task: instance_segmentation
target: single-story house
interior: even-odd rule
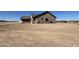
[[[23,23],[27,23],[36,24],[42,23],[40,24],[45,23],[56,23],[56,18],[58,18],[49,12],[47,11],[40,14],[36,15],[33,14],[32,16],[21,16],[20,18]]]

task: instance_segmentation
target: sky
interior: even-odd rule
[[[4,20],[13,21],[20,21],[20,17],[23,16],[31,16],[33,14],[39,14],[45,12],[43,11],[0,11],[0,20]],[[57,20],[79,20],[79,11],[48,11],[57,17]]]

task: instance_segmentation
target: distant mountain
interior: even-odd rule
[[[5,20],[4,20],[0,20],[0,22],[9,22]]]
[[[4,20],[0,20],[0,22],[19,22],[17,21],[10,21]]]

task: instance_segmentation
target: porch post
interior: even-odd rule
[[[35,24],[37,24],[37,17],[35,20]]]
[[[33,24],[33,17],[31,15],[31,24]]]

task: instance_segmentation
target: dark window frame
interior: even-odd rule
[[[50,21],[50,23],[53,23],[53,21]]]
[[[45,20],[47,23],[48,19],[48,18],[46,18]]]
[[[45,18],[40,18],[43,20]]]

